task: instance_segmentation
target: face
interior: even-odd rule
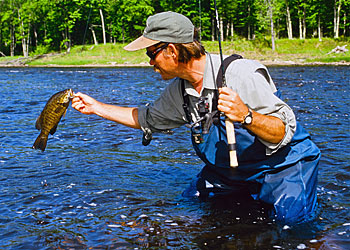
[[[174,61],[175,63],[174,59],[170,54],[170,50],[171,52],[175,48],[173,44],[165,43],[160,43],[162,44],[158,44],[148,47],[147,50],[146,54],[150,57],[150,64],[153,65],[155,71],[161,74],[162,79],[167,80],[168,80],[172,79],[178,75],[176,75],[174,65],[175,67]]]

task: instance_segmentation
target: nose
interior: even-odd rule
[[[154,64],[155,66],[155,63],[153,59],[150,59],[149,64],[153,66]]]

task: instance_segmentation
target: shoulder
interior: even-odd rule
[[[160,96],[158,100],[162,100],[162,103],[166,104],[177,103],[182,103],[183,101],[183,95],[182,84],[183,80],[179,78],[176,78],[168,84],[163,91]]]
[[[168,93],[174,95],[175,95],[181,92],[182,90],[182,88],[183,80],[179,78],[175,78],[174,80],[167,85],[164,91],[164,93]]]
[[[244,75],[251,74],[255,73],[258,69],[262,69],[266,71],[267,71],[267,67],[258,61],[249,59],[243,59],[245,58],[241,59],[237,59],[231,62],[228,66],[226,70],[226,74],[237,75]],[[216,74],[221,64],[221,62],[220,55],[214,54],[210,54],[211,57],[213,62],[213,66]],[[224,55],[224,59],[230,56],[228,56],[228,55]]]
[[[265,66],[258,61],[249,59],[237,59],[230,64],[227,69],[227,72],[229,72],[232,74],[250,74],[254,73],[259,69],[263,69],[267,71],[267,70],[266,66]]]

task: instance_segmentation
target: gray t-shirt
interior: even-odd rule
[[[244,103],[251,109],[261,114],[273,116],[280,118],[285,125],[285,135],[283,139],[280,143],[276,144],[265,141],[260,138],[259,139],[266,147],[266,154],[269,155],[273,153],[290,142],[296,129],[296,121],[295,116],[291,108],[283,101],[274,95],[277,90],[265,66],[254,60],[239,59],[232,62],[226,70],[226,82],[227,86],[236,91]],[[148,131],[157,132],[171,129],[182,126],[187,123],[186,115],[183,108],[183,99],[181,87],[181,79],[176,78],[169,84],[158,99],[151,105],[143,107],[139,107],[138,114],[139,123],[143,131]],[[199,94],[189,82],[185,81],[185,94],[189,95],[189,109],[193,121],[199,120],[199,117],[196,105],[201,95],[209,98],[209,105],[211,110],[211,101],[216,89],[215,81],[219,68],[221,64],[219,55],[207,54],[206,59],[205,71],[203,78],[203,88]],[[265,70],[267,78],[256,70]]]

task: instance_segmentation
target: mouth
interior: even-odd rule
[[[67,96],[69,100],[72,100],[74,97],[74,93],[72,89],[69,89],[68,91],[68,95]]]
[[[158,67],[154,66],[153,68],[154,72],[160,73],[160,69]]]

